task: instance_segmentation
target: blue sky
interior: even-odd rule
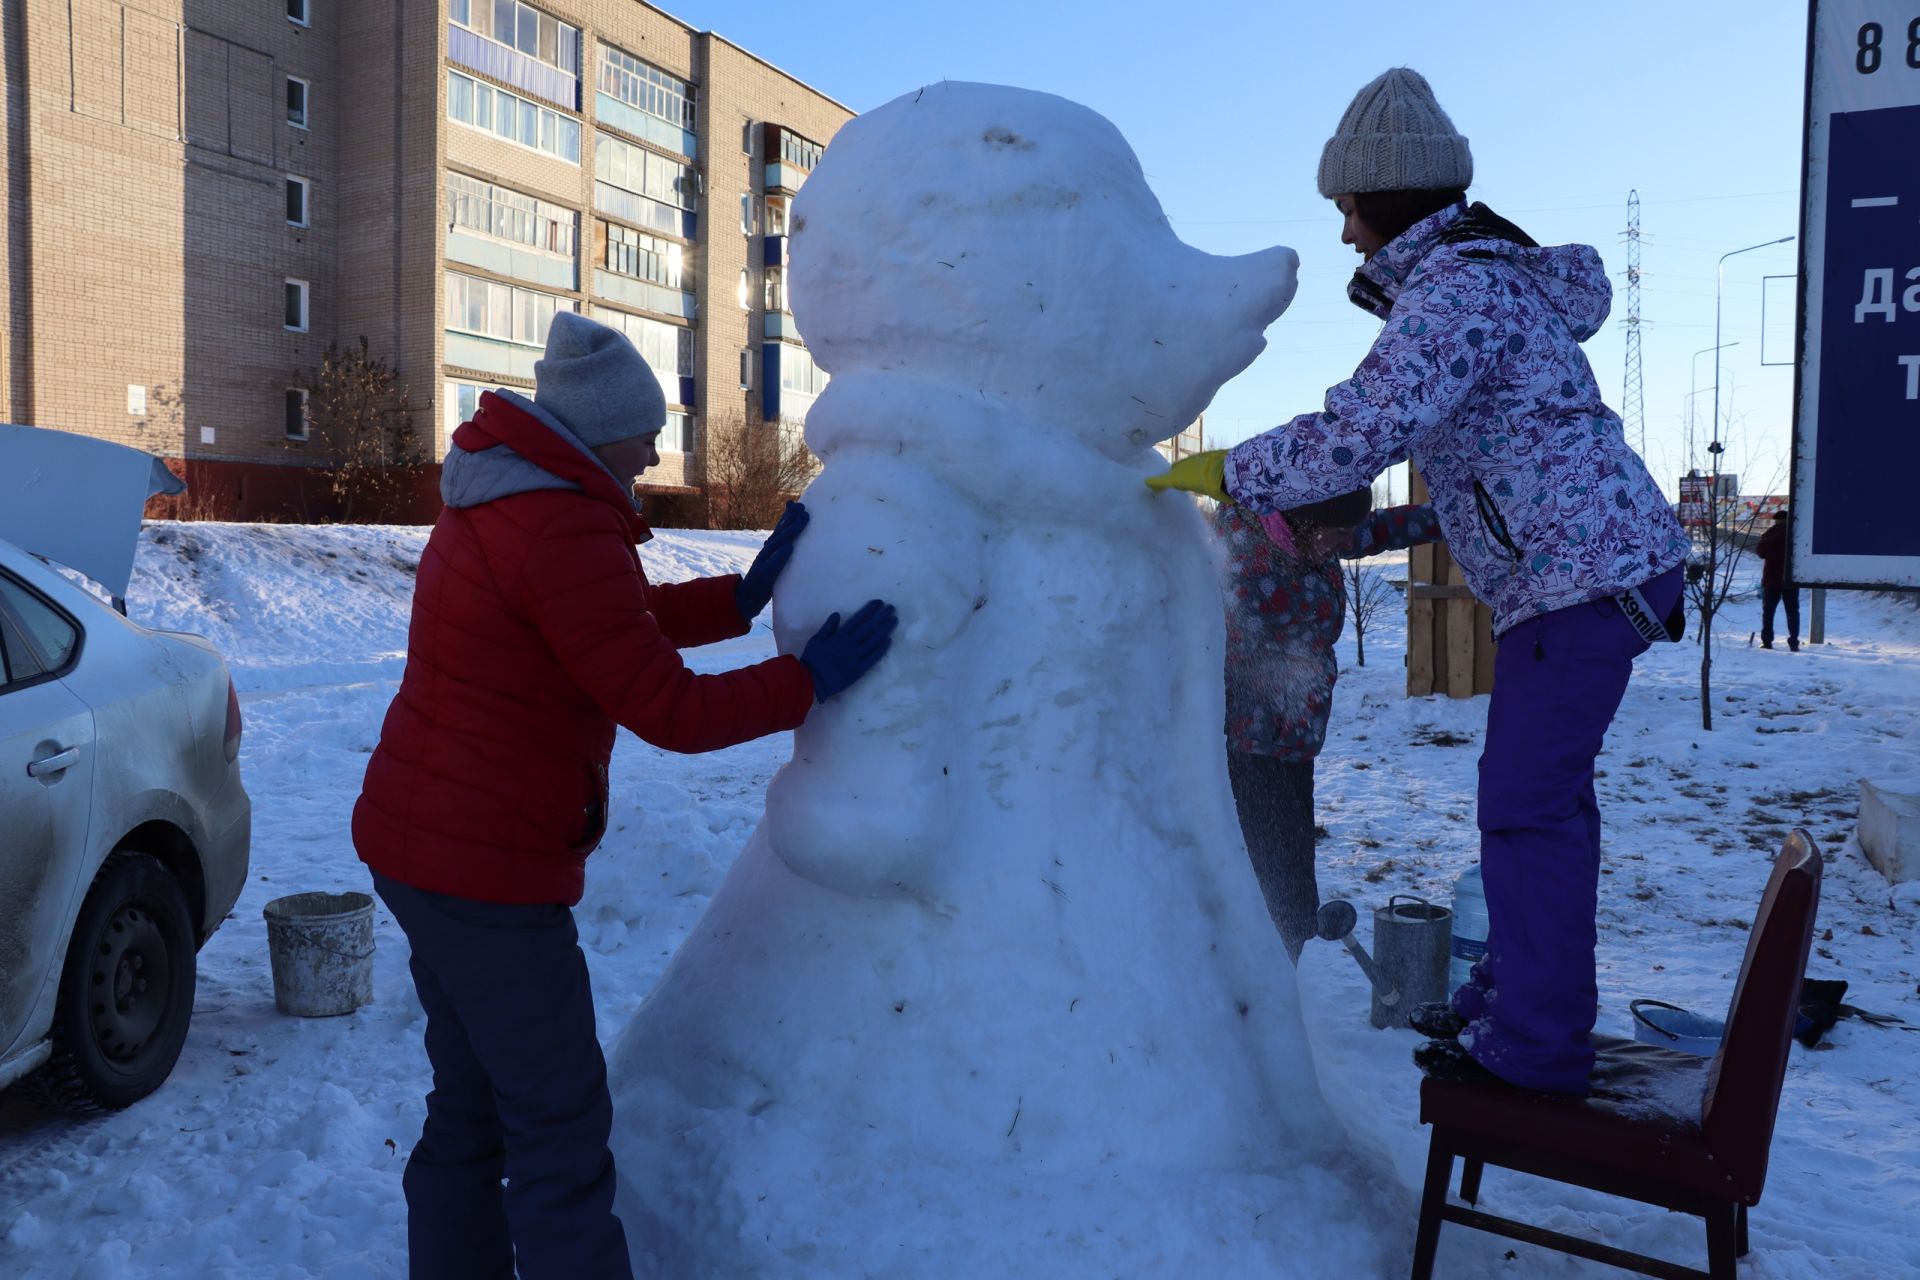
[[[1344,300],[1344,284],[1358,260],[1339,240],[1339,221],[1313,184],[1320,149],[1355,90],[1389,65],[1420,69],[1473,147],[1477,180],[1471,192],[1546,243],[1585,242],[1599,247],[1618,287],[1613,321],[1586,348],[1610,402],[1619,408],[1624,356],[1626,197],[1636,187],[1642,199],[1643,339],[1648,460],[1669,491],[1684,461],[1683,415],[1692,386],[1712,387],[1714,329],[1715,260],[1724,252],[1797,232],[1806,6],[1797,0],[1741,0],[1740,4],[1634,0],[1592,5],[1486,0],[1472,6],[1376,0],[1371,4],[989,0],[937,5],[901,0],[809,0],[804,4],[671,0],[665,7],[687,22],[715,30],[860,111],[938,78],[992,81],[1055,92],[1100,110],[1129,138],[1178,233],[1192,244],[1223,255],[1288,243],[1303,259],[1296,303],[1269,331],[1267,353],[1220,393],[1207,417],[1212,440],[1229,443],[1311,409],[1363,356],[1379,325]],[[1796,245],[1744,254],[1727,263],[1723,340],[1721,393],[1730,467],[1742,470],[1745,490],[1784,489],[1793,392],[1791,359],[1791,281],[1770,284],[1763,342],[1762,277],[1796,271]],[[1697,429],[1705,439],[1711,390],[1698,396]]]

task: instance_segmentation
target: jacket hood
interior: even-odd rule
[[[1356,271],[1348,296],[1357,305],[1385,320],[1404,285],[1442,248],[1465,258],[1502,261],[1526,277],[1567,325],[1576,342],[1584,342],[1598,331],[1610,313],[1612,288],[1597,250],[1587,245],[1539,246],[1523,231],[1481,204],[1455,205],[1424,218],[1381,249]]]
[[[636,545],[652,536],[627,488],[559,420],[522,395],[505,389],[482,394],[476,416],[456,430],[442,468],[441,495],[445,505],[461,510],[530,491],[557,490],[577,492],[615,508],[629,525]]]

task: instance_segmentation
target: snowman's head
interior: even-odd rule
[[[819,364],[833,374],[892,371],[949,385],[1011,406],[1036,425],[1076,435],[1116,458],[1178,433],[1204,409],[1222,383],[1246,367],[1264,348],[1263,329],[1283,312],[1294,294],[1298,257],[1284,246],[1234,258],[1213,256],[1183,243],[1173,232],[1130,147],[1110,122],[1086,107],[1047,94],[992,85],[942,82],[908,94],[851,121],[837,134],[794,202],[789,274],[796,322]]]

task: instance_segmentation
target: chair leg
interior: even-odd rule
[[[1748,1214],[1748,1206],[1741,1204],[1737,1208],[1736,1239],[1737,1256],[1744,1257],[1749,1253]]]
[[[1441,1132],[1436,1127],[1431,1138],[1426,1175],[1417,1230],[1411,1280],[1430,1280],[1435,1262],[1438,1239],[1442,1223],[1441,1214],[1451,1181],[1453,1154],[1444,1141]]]
[[[1471,1158],[1464,1158],[1460,1194],[1461,1199],[1469,1204],[1477,1206],[1481,1179],[1484,1166],[1482,1161]]]
[[[1711,1280],[1737,1280],[1736,1259],[1738,1255],[1738,1215],[1735,1206],[1729,1205],[1706,1214],[1706,1227],[1709,1265],[1708,1274]]]

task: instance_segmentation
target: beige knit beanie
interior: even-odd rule
[[[1324,146],[1318,172],[1318,190],[1323,197],[1383,191],[1465,189],[1472,181],[1472,160],[1467,139],[1458,133],[1425,79],[1418,72],[1405,67],[1388,70],[1360,90],[1344,113],[1335,134]]]

